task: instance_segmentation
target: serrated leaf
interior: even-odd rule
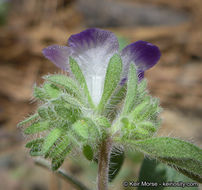
[[[64,131],[60,128],[54,128],[48,135],[45,139],[45,140],[43,144],[42,150],[43,154],[46,154],[58,139],[61,135],[63,132]]]
[[[50,98],[57,98],[58,97],[60,93],[60,89],[55,85],[50,83],[45,83],[43,86],[43,87],[45,90],[47,94]]]
[[[18,122],[18,126],[21,126],[31,122],[34,120],[36,120],[39,116],[37,112],[36,114],[32,115],[19,123]]]
[[[142,152],[149,155],[150,156],[158,159],[173,167],[178,169],[181,172],[191,178],[197,181],[202,182],[202,149],[192,144],[178,139],[166,137],[157,137],[155,138],[150,138],[145,140],[135,141],[128,141],[128,144],[129,143],[133,144],[135,148]],[[125,141],[127,144],[127,139]]]
[[[57,156],[52,159],[51,168],[53,171],[56,171],[63,163],[67,155],[70,151],[69,149],[66,149],[61,155]]]
[[[80,92],[80,90],[78,86],[74,80],[69,77],[68,77],[64,75],[52,75],[44,77],[46,80],[56,85],[63,87],[68,92],[79,98],[83,97],[82,96]]]
[[[49,129],[49,122],[45,121],[40,121],[42,122],[38,122],[34,123],[25,129],[24,132],[25,134],[30,135],[28,134],[33,134],[41,132],[46,130]]]
[[[79,83],[81,88],[83,89],[86,96],[88,100],[89,105],[90,105],[93,109],[94,105],[89,92],[85,78],[78,64],[74,59],[70,57],[69,62],[71,70],[74,75],[74,76]]]
[[[113,148],[110,155],[109,170],[109,174],[108,172],[109,176],[108,181],[111,182],[113,181],[119,172],[123,164],[124,160],[125,157],[124,152],[123,150],[117,147],[113,147]]]
[[[131,64],[130,67],[128,80],[127,85],[127,91],[125,99],[125,104],[124,102],[123,110],[122,114],[124,115],[129,113],[133,107],[134,106],[137,94],[138,78],[134,64]]]
[[[156,187],[149,187],[150,189],[165,190],[176,190],[176,187],[167,187],[163,186],[163,183],[170,182],[181,182],[185,183],[187,182],[191,182],[191,179],[181,174],[174,169],[170,167],[169,167],[162,163],[157,161],[158,160],[149,159],[145,158],[143,162],[141,167],[138,181],[141,183],[142,182],[149,182],[161,184]],[[138,190],[146,189],[146,187],[140,186],[139,185]],[[198,187],[191,187],[192,190],[198,190]],[[183,189],[188,190],[190,187],[183,187]]]
[[[90,161],[93,160],[94,155],[93,150],[90,145],[87,144],[83,146],[83,153],[86,158]]]
[[[110,60],[107,68],[104,85],[104,88],[101,100],[98,106],[98,110],[99,112],[103,112],[104,108],[108,101],[110,97],[113,93],[115,90],[117,86],[120,81],[121,74],[122,70],[122,61],[120,55],[116,54],[110,59]]]
[[[62,155],[62,154],[66,148],[67,150],[68,148],[69,143],[70,145],[70,141],[67,135],[61,135],[58,139],[56,143],[55,142],[55,146],[51,149],[49,154],[48,157],[53,158],[57,156]]]

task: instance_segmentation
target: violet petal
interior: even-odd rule
[[[51,61],[58,67],[64,70],[69,70],[69,63],[68,65],[69,56],[71,56],[72,52],[71,48],[66,46],[51,45],[53,46],[48,46],[48,47],[43,49],[43,51],[42,51],[45,57]]]
[[[136,42],[131,44],[127,46],[122,50],[121,54],[123,62],[124,68],[124,76],[128,76],[127,75],[129,68],[131,62],[135,64],[137,70],[145,71],[150,68],[154,66],[158,61],[160,58],[161,54],[158,47],[150,43],[143,41],[138,41]]]

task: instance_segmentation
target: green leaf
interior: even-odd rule
[[[37,112],[36,114],[32,115],[19,123],[18,122],[18,126],[21,126],[36,120],[39,116]]]
[[[44,138],[37,138],[39,139],[35,139],[29,142],[24,146],[27,148],[31,148],[35,145],[38,144],[36,145],[41,144],[44,142]]]
[[[185,183],[187,182],[191,182],[191,179],[181,174],[174,169],[170,167],[169,167],[162,163],[157,161],[158,160],[149,159],[145,158],[143,162],[140,170],[139,179],[140,184],[145,182],[149,182],[161,184],[156,187],[151,187],[150,185],[149,189],[166,190],[175,190],[178,188],[174,187],[166,187],[162,184],[164,183],[165,184],[167,182],[181,182]],[[148,187],[140,186],[139,185],[138,190],[147,189],[148,189]],[[192,190],[198,190],[198,187],[191,187]],[[191,189],[190,188],[190,187],[183,187],[183,189],[187,190]]]
[[[74,76],[79,83],[81,88],[83,89],[86,96],[88,100],[89,105],[90,105],[93,109],[94,105],[89,92],[85,78],[78,64],[74,59],[70,57],[69,62],[71,70],[74,75]]]
[[[123,101],[125,99],[125,95],[127,90],[126,85],[122,86],[119,86],[112,95],[109,100],[106,106],[104,111],[103,112],[104,116],[110,120],[112,122],[116,117],[119,112],[120,109]]]
[[[66,150],[62,152],[63,153],[57,156],[52,159],[51,168],[53,171],[56,171],[63,163],[67,155],[70,151],[70,149],[66,149]]]
[[[111,125],[109,121],[106,117],[101,116],[95,119],[95,120],[98,126],[100,126],[104,128],[108,128],[112,126]]]
[[[76,134],[85,139],[88,139],[89,135],[87,123],[83,120],[78,120],[75,124],[74,122],[72,129],[73,127],[73,129],[76,133]]]
[[[38,138],[40,139],[36,139],[31,141],[26,144],[26,148],[30,148],[30,152],[29,152],[31,156],[39,156],[43,155],[42,150],[41,152],[42,148],[42,147],[44,140],[43,138]]]
[[[111,182],[113,181],[119,172],[123,164],[125,156],[124,153],[125,152],[118,147],[113,147],[113,148],[110,155],[109,170],[109,174],[108,172],[109,176],[108,181]]]
[[[79,98],[83,97],[82,96],[80,92],[80,90],[76,82],[72,79],[71,78],[64,75],[51,75],[43,77],[48,81],[54,84],[60,86],[58,87],[63,87],[68,93],[72,94],[77,97]]]
[[[37,109],[39,110],[37,110],[39,115],[42,119],[47,120],[49,117],[48,111],[46,107],[42,106]]]
[[[59,104],[54,103],[56,104],[54,110],[55,108],[55,112],[63,119],[73,123],[75,122],[80,114],[79,115],[79,110],[73,109],[72,110],[71,106],[66,103],[67,104],[61,104],[57,103]]]
[[[57,156],[62,155],[62,154],[66,148],[67,150],[68,148],[69,143],[70,145],[70,141],[67,135],[61,135],[56,142],[53,148],[51,149],[49,154],[48,157],[53,158]]]
[[[63,132],[64,131],[60,128],[54,128],[47,136],[45,139],[42,149],[42,151],[45,155],[46,154],[58,139],[62,134]]]
[[[24,130],[24,133],[28,135],[31,134],[33,134],[41,132],[46,130],[49,129],[49,122],[45,121],[40,121],[42,122],[38,122],[34,123]]]
[[[176,168],[185,175],[186,175],[190,178],[200,182],[202,182],[202,149],[192,144],[178,139],[166,137],[157,137],[155,138],[150,138],[145,140],[135,141],[129,141],[125,140],[125,143],[128,143],[133,144],[136,149],[152,157],[156,158],[165,163]]]
[[[124,105],[123,110],[123,115],[128,114],[130,112],[134,105],[136,99],[137,91],[138,82],[138,78],[134,64],[131,64],[130,67],[128,80],[127,85],[127,92]]]
[[[120,81],[121,74],[122,70],[122,61],[120,55],[116,54],[110,59],[110,60],[107,68],[104,85],[104,88],[101,100],[98,106],[98,110],[99,112],[103,112],[103,110],[109,99],[115,90],[117,86]]]
[[[90,161],[92,161],[94,156],[93,150],[90,145],[87,144],[83,146],[83,153],[86,158]]]

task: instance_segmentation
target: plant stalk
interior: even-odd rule
[[[99,149],[98,162],[98,190],[108,190],[108,179],[109,167],[110,155],[112,147],[112,139],[110,137],[106,137],[108,138],[104,139],[100,145]]]

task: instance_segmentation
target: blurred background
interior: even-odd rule
[[[72,185],[62,181],[49,171],[34,165],[32,158],[28,157],[28,151],[23,147],[26,141],[16,124],[35,111],[36,103],[32,103],[32,88],[35,83],[39,84],[43,82],[41,76],[50,73],[60,72],[52,63],[44,58],[41,52],[44,47],[54,44],[65,45],[69,36],[90,27],[97,27],[110,30],[129,42],[144,40],[156,44],[160,48],[162,55],[160,62],[146,73],[151,94],[159,98],[164,110],[162,114],[163,122],[162,128],[159,132],[158,136],[172,136],[190,141],[202,147],[202,23],[202,0],[177,0],[173,1],[161,0],[45,0],[0,0],[0,190],[52,190],[75,189]],[[95,187],[97,165],[89,163],[82,158],[75,159],[69,158],[63,166],[66,170],[91,187]],[[109,189],[123,189],[122,184],[123,179],[137,180],[139,167],[144,155],[132,152],[127,154],[122,170],[111,185]]]

